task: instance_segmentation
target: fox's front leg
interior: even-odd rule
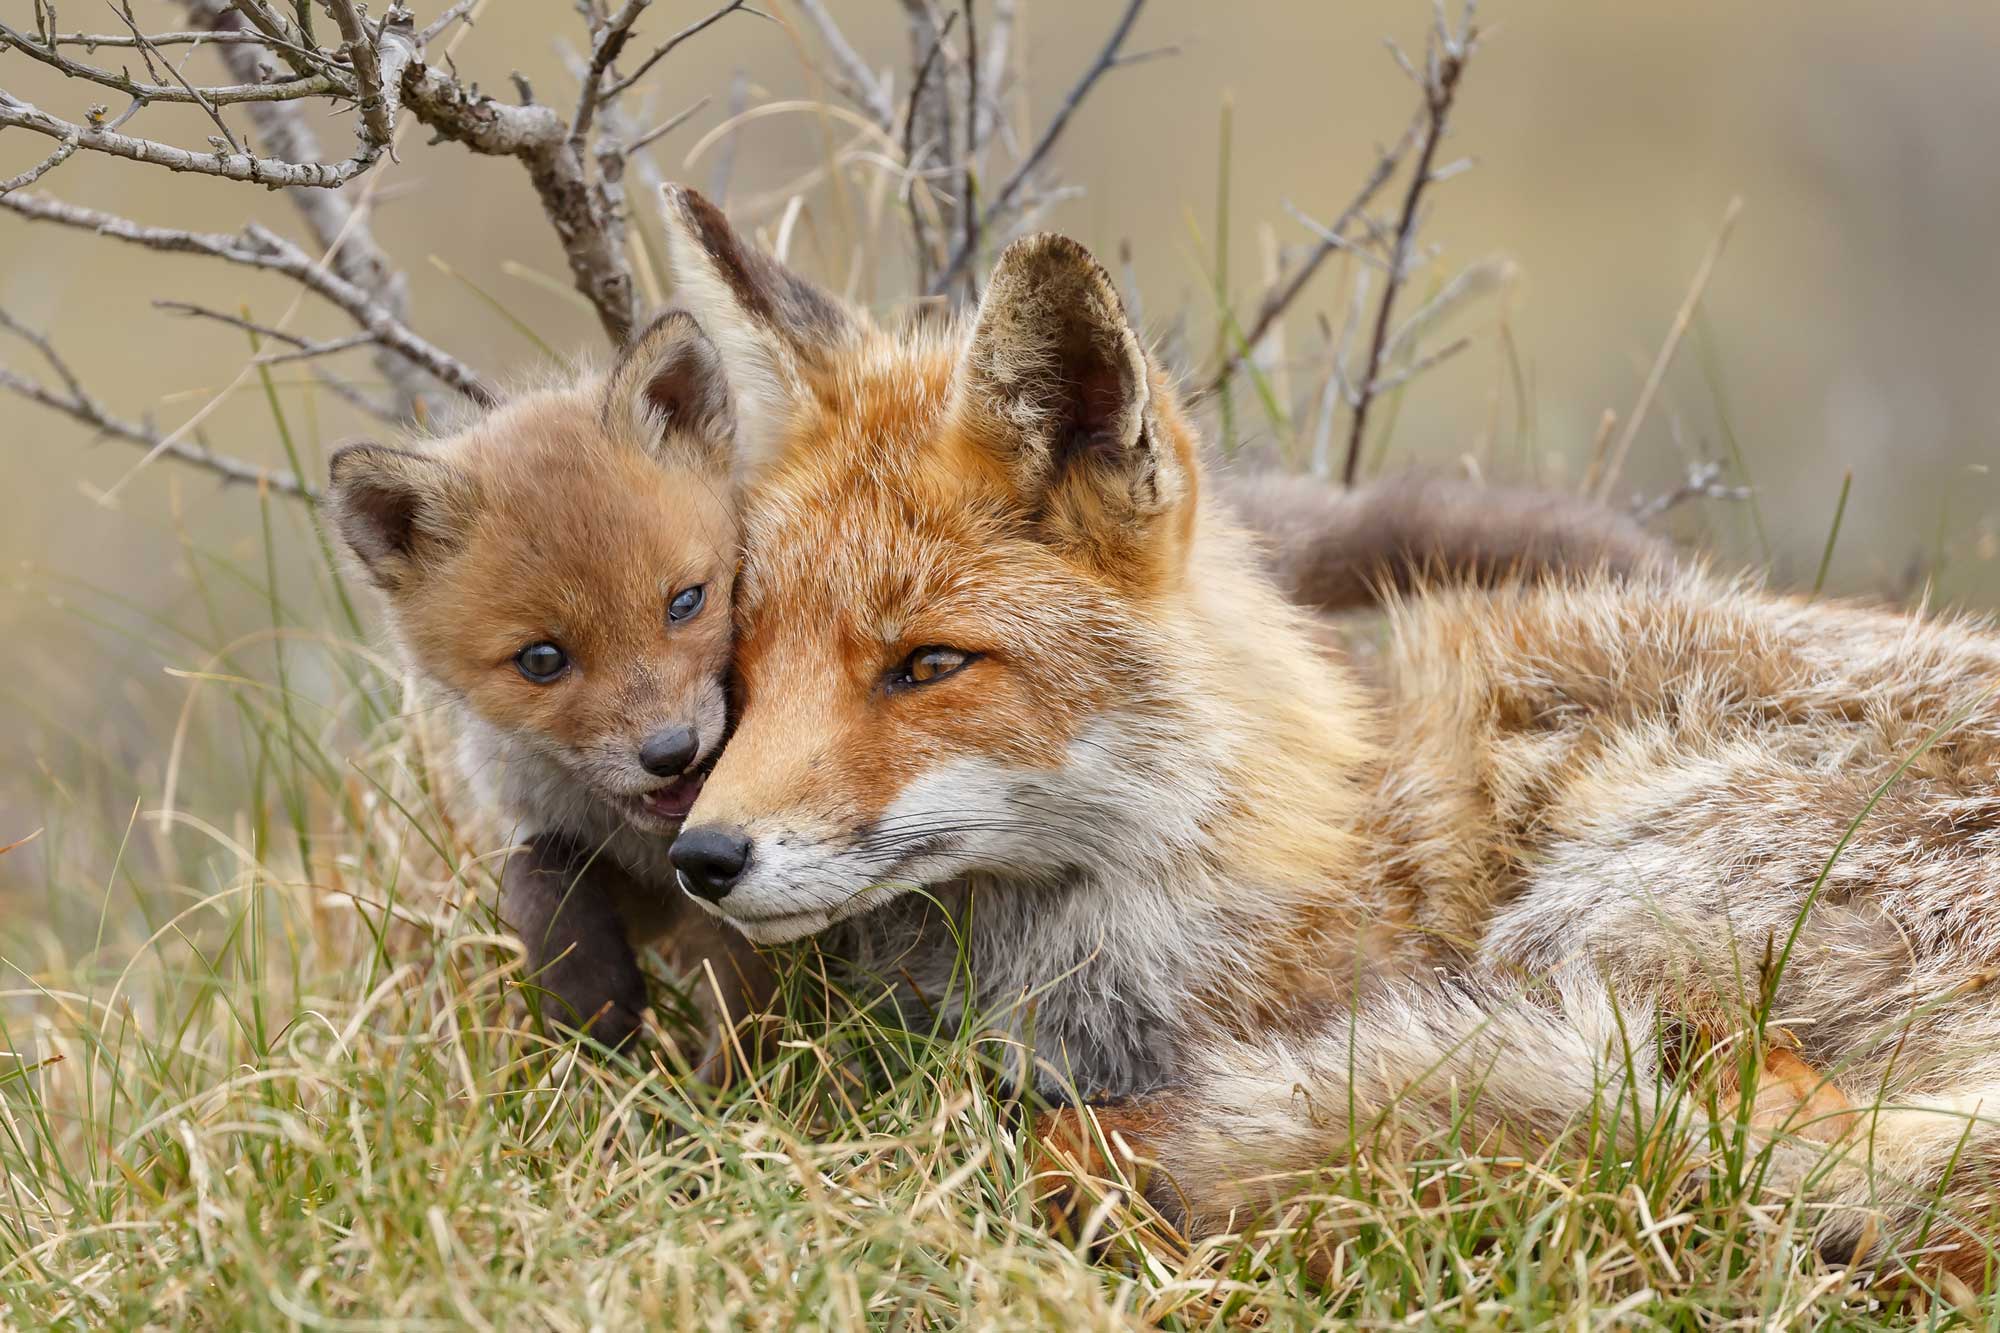
[[[1137,1191],[1171,1224],[1185,1232],[1197,1210],[1161,1156],[1180,1136],[1182,1128],[1171,1121],[1184,1110],[1176,1098],[1144,1096],[1091,1106],[1066,1106],[1040,1113],[1032,1125],[1030,1151],[1037,1207],[1057,1232],[1076,1238],[1091,1211],[1104,1198]]]
[[[563,1027],[585,1032],[613,1048],[627,1041],[641,1026],[647,1002],[645,983],[614,901],[626,887],[624,872],[601,857],[593,858],[565,838],[539,834],[510,856],[502,871],[501,917],[521,940],[526,950],[528,982],[543,993],[542,1013]]]

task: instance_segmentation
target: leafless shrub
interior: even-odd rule
[[[411,123],[479,155],[515,159],[527,173],[567,261],[570,278],[614,346],[640,322],[645,302],[634,272],[645,260],[628,223],[627,177],[651,192],[665,177],[648,150],[705,104],[705,98],[647,129],[632,101],[671,75],[673,53],[725,20],[791,22],[809,33],[827,85],[856,108],[863,128],[834,155],[838,168],[891,174],[909,225],[917,290],[948,300],[970,295],[976,261],[1061,195],[1047,180],[1047,159],[1074,114],[1110,70],[1160,53],[1126,49],[1145,0],[1127,0],[1100,48],[1046,123],[1031,137],[1002,108],[1016,81],[1015,0],[964,1],[949,13],[929,0],[901,0],[911,36],[907,74],[871,70],[820,0],[791,0],[775,13],[729,0],[653,42],[641,30],[659,15],[653,0],[578,0],[583,45],[569,61],[578,86],[565,114],[517,78],[518,104],[498,100],[455,69],[450,46],[481,14],[480,0],[443,5],[425,23],[401,0],[374,14],[355,0],[176,0],[185,26],[147,32],[125,6],[113,6],[119,30],[90,32],[63,26],[54,0],[36,0],[31,27],[0,23],[0,53],[126,100],[118,113],[94,104],[81,119],[66,119],[0,88],[0,126],[51,140],[46,158],[0,184],[0,207],[28,220],[77,228],[152,250],[191,253],[281,276],[346,315],[354,332],[313,341],[285,332],[288,316],[268,325],[185,301],[157,303],[181,315],[238,324],[270,345],[252,365],[306,361],[319,379],[362,410],[396,419],[422,418],[453,396],[482,407],[496,400],[488,379],[418,329],[404,274],[369,228],[370,171],[398,153]],[[292,239],[253,223],[234,236],[162,226],[79,206],[34,190],[78,153],[100,153],[148,167],[282,190],[295,208],[305,238]],[[58,385],[0,368],[0,386],[147,451],[309,499],[307,481],[210,451],[195,435],[205,410],[169,433],[113,415],[43,337],[9,318],[4,325],[40,351]],[[144,136],[138,127],[150,107],[196,105],[215,130],[200,147]],[[391,399],[380,403],[321,362],[366,348]],[[325,152],[319,129],[331,111],[347,121],[352,142],[344,156]],[[801,182],[779,227],[779,249],[787,242]],[[730,160],[722,153],[710,184],[727,186]],[[1009,163],[997,186],[981,188],[989,166]],[[746,109],[732,93],[731,124]]]

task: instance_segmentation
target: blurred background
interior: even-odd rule
[[[2000,120],[2000,7],[1978,0],[1566,4],[1526,0],[1482,9],[1486,38],[1465,76],[1443,157],[1475,162],[1430,192],[1423,240],[1438,251],[1404,308],[1472,265],[1489,278],[1449,319],[1470,344],[1399,395],[1384,464],[1459,467],[1576,486],[1607,408],[1625,419],[1734,197],[1744,207],[1613,493],[1621,505],[1668,493],[1705,457],[1757,497],[1682,504],[1661,521],[1739,565],[1769,562],[1793,586],[1815,580],[1846,473],[1854,480],[1825,581],[1832,591],[2000,605],[2000,265],[1993,260],[2000,178],[1990,133]],[[319,550],[301,509],[163,462],[127,479],[138,452],[34,405],[0,395],[0,630],[9,648],[0,743],[0,845],[85,806],[120,816],[158,793],[182,708],[210,650],[258,624],[262,580],[305,587]],[[1238,317],[1252,310],[1279,254],[1311,240],[1289,209],[1330,218],[1408,121],[1416,95],[1383,40],[1420,52],[1432,13],[1416,0],[1223,4],[1153,0],[1129,47],[1173,50],[1109,73],[1079,110],[1050,160],[1064,183],[1086,187],[1040,219],[1087,242],[1130,282],[1150,331],[1195,374],[1214,362],[1218,253]],[[601,339],[519,166],[426,141],[419,126],[380,175],[374,235],[409,274],[413,325],[495,379],[536,374],[559,355],[602,355]],[[164,256],[0,214],[0,307],[48,333],[112,413],[172,428],[234,380],[251,353],[242,333],[155,310],[154,299],[185,299],[277,320],[297,290],[206,259]],[[709,188],[726,156],[728,203],[740,222],[768,228],[826,148],[819,46],[783,0],[768,0],[779,23],[736,14],[675,53],[642,84],[650,124],[708,95],[714,100],[653,150],[664,174]],[[250,218],[297,237],[298,221],[281,196],[80,153],[33,188],[162,225],[232,232]],[[277,367],[269,392],[253,375],[204,422],[203,438],[227,452],[279,463],[279,414],[312,464],[334,441],[379,429],[330,398],[295,367]],[[454,52],[458,72],[497,92],[517,72],[559,109],[575,98],[563,51],[581,32],[568,4],[494,0]],[[1102,43],[1116,3],[1024,4],[1016,37],[1025,79],[1008,110],[1036,130]],[[855,224],[831,190],[807,188],[791,257],[868,301],[901,300],[894,263],[863,272],[847,261]],[[1272,375],[1317,382],[1309,362],[1346,315],[1348,275],[1333,261],[1293,309]],[[870,66],[907,71],[909,42],[897,3],[844,0],[833,10]],[[93,91],[6,51],[0,88],[80,121]],[[50,141],[0,133],[0,177],[34,164]],[[209,126],[165,108],[146,131],[200,147]],[[350,328],[308,299],[290,327],[333,336]],[[720,140],[735,86],[738,105],[802,103],[748,120]],[[713,6],[672,3],[647,28],[653,39]],[[1265,427],[1238,395],[1235,437],[1253,449]],[[0,364],[41,376],[28,347],[9,342]],[[0,861],[0,882],[40,873],[26,856]],[[326,125],[323,142],[346,152],[345,121]],[[653,204],[635,191],[634,213],[649,229]],[[366,352],[345,365],[365,381]]]

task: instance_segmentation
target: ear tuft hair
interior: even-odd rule
[[[326,502],[333,526],[379,588],[394,592],[422,573],[426,564],[454,548],[471,518],[476,498],[472,482],[444,461],[424,454],[370,443],[341,446],[329,460],[330,484]]]
[[[801,389],[802,372],[824,365],[832,350],[853,340],[869,326],[864,316],[799,276],[740,236],[717,208],[698,193],[683,186],[667,185],[661,190],[676,298],[687,306],[720,355],[735,406],[738,457],[748,467],[762,461],[779,445]]]
[[[602,410],[607,432],[630,431],[656,451],[669,451],[677,461],[728,464],[735,424],[728,383],[719,354],[690,313],[671,310],[656,319],[634,338],[609,376]]]
[[[1038,503],[1059,485],[1080,481],[1115,513],[1140,516],[1164,509],[1186,489],[1170,448],[1157,437],[1148,362],[1110,277],[1081,244],[1057,234],[1038,234],[1015,242],[1002,253],[993,271],[958,373],[955,405],[962,425],[1001,455],[1025,500]]]

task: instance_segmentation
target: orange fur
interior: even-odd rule
[[[1989,980],[2000,957],[2000,639],[1980,626],[1801,603],[1683,569],[1636,583],[1588,572],[1485,592],[1442,590],[1395,608],[1384,685],[1375,693],[1315,652],[1306,628],[1257,569],[1251,541],[1207,490],[1192,431],[1130,331],[1109,278],[1075,243],[1044,235],[1009,247],[971,321],[889,335],[797,295],[798,280],[747,251],[698,197],[669,191],[675,269],[753,406],[739,616],[744,713],[689,822],[745,853],[709,893],[716,912],[761,941],[822,933],[828,952],[949,1014],[976,1007],[1020,1052],[1014,1075],[1050,1094],[1109,1098],[1160,1163],[1155,1202],[1199,1232],[1222,1229],[1379,1129],[1528,1151],[1597,1119],[1620,1152],[1649,1152],[1632,1117],[1656,1096],[1656,1023],[1743,1032],[1766,995],[1801,1046],[1760,1066],[1778,1090],[1749,1102],[1751,1128],[1778,1139],[1772,1178],[1820,1203],[1828,1252],[1866,1243],[1870,1208],[1892,1242],[1917,1236],[1933,1210],[1966,1237],[1986,1237],[2000,1166],[2000,1016]],[[964,669],[913,689],[897,665],[922,644],[975,653]],[[1797,945],[1770,988],[1756,961],[1788,937]],[[1073,1117],[1050,1122],[1059,1144],[1078,1147]],[[1893,776],[1870,821],[1849,825]]]

